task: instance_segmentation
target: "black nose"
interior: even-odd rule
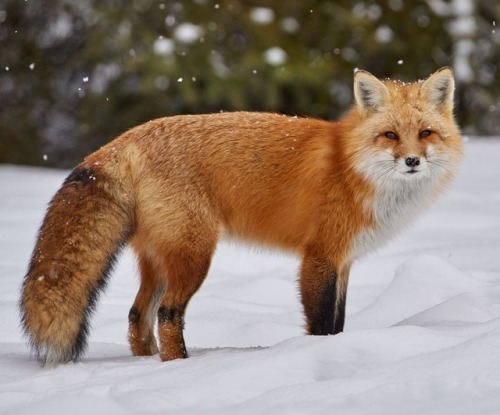
[[[419,157],[415,156],[410,156],[405,159],[405,164],[410,167],[414,167],[419,165],[420,164],[420,160]]]

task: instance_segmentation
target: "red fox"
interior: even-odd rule
[[[273,114],[245,112],[176,116],[154,120],[131,129],[89,156],[71,172],[49,204],[22,287],[20,303],[22,326],[40,363],[53,365],[78,359],[86,348],[90,318],[121,248],[129,242],[138,257],[141,286],[130,310],[128,339],[134,356],[159,354],[162,361],[188,357],[183,337],[184,314],[189,301],[206,277],[217,242],[222,234],[300,255],[300,290],[308,335],[328,335],[344,331],[346,295],[350,266],[357,258],[374,249],[400,231],[440,193],[453,176],[462,154],[461,137],[453,116],[454,77],[451,68],[442,68],[423,81],[412,83],[378,79],[365,70],[354,73],[354,106],[340,120],[333,122]],[[158,345],[153,331],[158,322]]]

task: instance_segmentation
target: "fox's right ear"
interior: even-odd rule
[[[354,94],[357,107],[363,112],[367,114],[378,111],[384,104],[388,96],[389,92],[385,84],[369,72],[361,70],[355,72],[354,81]]]

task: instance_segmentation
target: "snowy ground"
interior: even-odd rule
[[[122,258],[94,318],[88,353],[81,362],[42,370],[28,352],[18,328],[17,302],[20,284],[46,203],[67,172],[5,166],[0,166],[0,386],[0,413],[107,414],[155,413],[160,414],[451,414],[499,414],[500,406],[500,140],[472,140],[465,145],[466,159],[452,188],[422,219],[387,247],[357,263],[351,275],[346,332],[338,336],[308,337],[302,335],[303,322],[296,284],[297,261],[290,257],[229,244],[221,244],[206,282],[194,298],[187,313],[186,340],[191,358],[162,364],[157,357],[139,358],[131,356],[126,342],[127,314],[137,287],[136,268],[129,252]]]

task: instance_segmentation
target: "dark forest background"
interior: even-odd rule
[[[379,76],[412,80],[425,77],[443,65],[454,67],[457,84],[457,119],[464,132],[471,135],[500,135],[500,78],[500,2],[488,0],[342,1],[310,0],[264,0],[260,1],[210,0],[174,1],[138,0],[0,0],[0,162],[63,167],[71,167],[84,156],[126,129],[150,119],[173,114],[241,110],[272,111],[332,119],[342,114],[352,103],[352,79],[355,68],[365,69]]]

